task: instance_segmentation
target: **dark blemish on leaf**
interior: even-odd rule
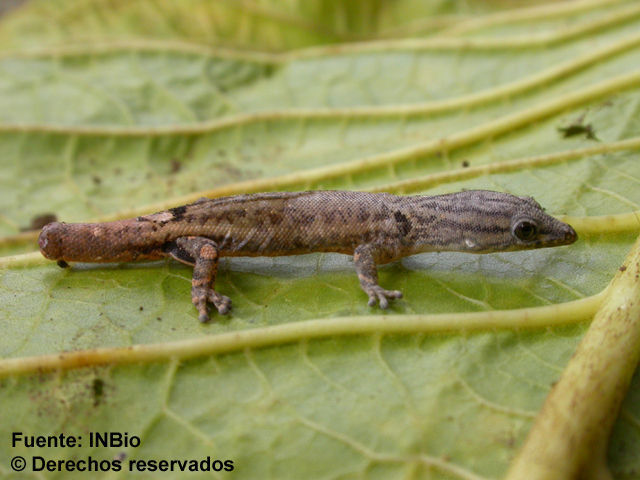
[[[171,160],[170,169],[170,174],[174,174],[180,171],[182,167],[182,164],[178,159],[174,158]]]
[[[42,228],[46,225],[53,222],[57,222],[57,216],[52,213],[43,213],[32,218],[28,227],[20,229],[21,231],[38,230]]]
[[[95,407],[99,406],[104,396],[104,388],[105,384],[103,380],[99,378],[95,378],[92,383],[92,390],[94,402],[93,405]]]
[[[99,176],[95,175],[93,177],[92,175],[92,180],[95,185],[100,185],[102,183],[102,179]]]
[[[57,264],[60,268],[68,268],[69,266],[67,262],[63,260],[59,260],[58,259]]]
[[[139,311],[143,311],[144,309],[143,305],[142,307],[141,305],[139,308]]]
[[[469,167],[470,164],[469,161],[465,160],[462,163],[462,167],[465,168]]]
[[[412,227],[411,223],[407,217],[400,211],[396,211],[394,214],[395,219],[398,225],[399,230],[402,236],[406,236],[410,231]]]
[[[622,272],[626,271],[627,269],[628,268],[624,265],[623,265],[619,267],[619,271]]]
[[[162,321],[162,318],[160,317],[156,317],[157,322],[158,321]]]
[[[599,140],[596,136],[592,124],[587,124],[585,125],[578,123],[563,127],[558,127],[557,130],[562,134],[563,138],[567,138],[578,135],[584,134],[587,139],[595,140]]]

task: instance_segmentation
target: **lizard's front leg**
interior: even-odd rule
[[[190,237],[176,238],[176,245],[179,251],[170,251],[169,254],[180,261],[185,261],[184,252],[193,260],[194,265],[191,294],[193,303],[198,310],[200,322],[205,322],[209,320],[207,301],[212,302],[220,314],[227,314],[232,303],[230,299],[214,290],[219,254],[218,246],[213,240],[203,237]]]
[[[368,306],[374,306],[377,301],[382,309],[388,308],[388,299],[402,298],[402,293],[397,290],[384,290],[378,283],[377,268],[375,258],[377,252],[373,246],[366,244],[357,247],[354,252],[354,262],[357,274],[362,288],[369,297]]]

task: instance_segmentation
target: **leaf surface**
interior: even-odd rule
[[[39,373],[37,361],[30,374],[0,379],[3,439],[12,433],[88,435],[90,431],[126,431],[141,438],[140,448],[33,449],[1,447],[0,472],[9,475],[11,456],[82,457],[136,459],[232,459],[236,478],[496,478],[503,475],[588,325],[573,303],[544,328],[526,329],[528,315],[542,307],[591,298],[606,288],[637,236],[632,213],[639,210],[640,8],[632,1],[555,2],[527,10],[500,10],[489,2],[462,2],[447,10],[436,2],[324,2],[247,2],[243,10],[228,2],[90,2],[35,2],[0,23],[0,253],[0,315],[4,329],[0,363],[78,350],[157,345],[162,358],[146,363],[99,365],[89,358],[81,369]],[[150,212],[199,198],[262,190],[357,189],[434,194],[476,187],[532,196],[551,213],[573,218],[581,240],[570,247],[477,256],[453,253],[423,254],[380,268],[381,284],[405,293],[386,313],[368,307],[348,257],[326,253],[282,258],[222,259],[217,286],[233,300],[233,313],[202,326],[190,301],[191,269],[172,262],[104,266],[78,265],[64,271],[45,259],[11,255],[35,252],[35,236],[28,231],[37,217],[54,213],[62,221],[91,221]],[[610,444],[609,462],[616,478],[633,478],[637,469],[638,379],[633,383]],[[402,331],[389,326],[363,333],[362,316],[374,323],[440,314],[454,321],[458,313],[475,313],[473,326]],[[172,354],[180,341],[207,341],[232,332],[260,333],[263,343],[234,344],[208,355]],[[491,314],[508,309],[513,328],[497,328]],[[284,340],[279,331],[316,320],[305,332]],[[604,215],[628,219],[624,229],[604,219],[589,223],[588,217]]]

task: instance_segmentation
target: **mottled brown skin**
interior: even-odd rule
[[[342,191],[320,191],[242,195],[215,199],[202,199],[192,204],[137,218],[106,223],[80,224],[51,223],[43,228],[38,241],[42,254],[64,266],[70,261],[91,262],[122,262],[157,259],[168,256],[193,266],[192,299],[202,321],[209,320],[207,302],[212,303],[221,315],[229,312],[231,300],[214,290],[218,259],[222,256],[276,256],[320,252],[335,252],[352,255],[361,286],[369,297],[369,306],[379,302],[381,308],[387,308],[389,299],[401,298],[401,292],[385,290],[378,285],[377,266],[406,256],[428,251],[454,251],[485,253],[568,245],[578,238],[572,227],[550,216],[531,198],[489,191],[476,190],[437,196],[397,196],[389,194]]]

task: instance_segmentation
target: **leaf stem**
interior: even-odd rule
[[[598,294],[578,300],[559,304],[520,309],[482,312],[415,315],[382,315],[318,319],[268,327],[231,332],[180,341],[112,348],[102,348],[20,358],[8,358],[0,360],[0,378],[12,375],[33,373],[52,370],[77,368],[107,364],[116,365],[144,362],[168,361],[176,358],[182,360],[199,356],[223,354],[296,342],[307,339],[379,333],[386,334],[433,333],[486,330],[501,328],[535,329],[580,322],[591,318],[601,304],[605,291]]]
[[[293,108],[239,113],[212,120],[175,125],[143,126],[115,126],[93,125],[89,126],[17,123],[0,123],[0,133],[48,133],[61,135],[139,137],[177,135],[202,135],[225,129],[262,122],[314,119],[366,118],[377,117],[387,118],[432,115],[477,107],[493,102],[511,98],[565,79],[571,74],[636,48],[640,45],[640,34],[631,34],[621,39],[562,63],[555,65],[540,72],[505,84],[452,98],[412,104],[361,106],[345,108]],[[0,58],[58,57],[105,53],[121,50],[125,52],[142,50],[154,53],[174,50],[182,45],[173,46],[160,42],[142,42],[74,47],[70,46],[51,51],[17,52],[11,55],[0,53]],[[179,53],[224,58],[233,58],[232,52],[187,44]],[[247,62],[260,63],[259,59],[245,58],[247,54],[239,54],[238,60]],[[399,44],[389,50],[412,50],[411,45]],[[272,64],[286,63],[297,59],[272,60]],[[455,47],[468,50],[467,40]],[[334,55],[338,54],[334,48],[330,52]],[[622,87],[615,86],[612,91]],[[637,8],[640,15],[640,4]],[[608,80],[616,82],[615,78]]]
[[[564,478],[602,479],[611,477],[606,465],[607,442],[640,356],[640,237],[638,237],[622,267],[606,289],[604,299],[591,325],[559,380],[547,398],[523,447],[511,466],[507,480],[540,480]]]

